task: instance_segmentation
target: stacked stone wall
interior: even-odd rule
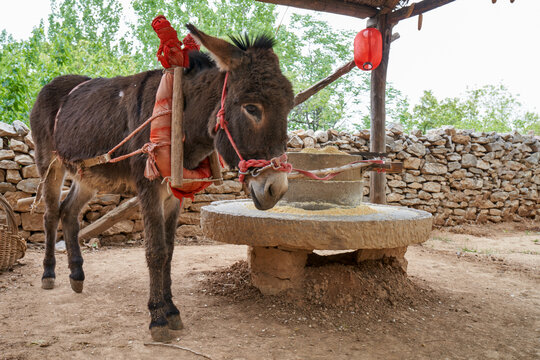
[[[388,204],[411,207],[427,211],[434,215],[434,225],[439,226],[451,226],[464,223],[479,223],[509,221],[519,221],[525,218],[540,220],[540,202],[539,198],[540,182],[540,138],[532,135],[522,135],[516,132],[506,134],[477,132],[466,130],[457,130],[452,127],[445,127],[428,131],[424,136],[419,130],[407,135],[399,124],[390,124],[386,131],[386,151],[390,159],[403,162],[405,171],[400,174],[388,174],[386,191]],[[352,134],[332,130],[326,131],[310,131],[300,130],[292,133],[289,139],[289,147],[298,150],[307,147],[322,147],[330,145],[336,146],[341,150],[349,152],[369,152],[370,131],[365,130]],[[369,181],[365,181],[364,195],[369,197]]]
[[[449,226],[465,223],[479,223],[509,221],[519,221],[526,218],[540,220],[540,139],[532,135],[485,133],[480,133],[447,127],[430,131],[424,135],[418,132],[406,134],[399,125],[392,124],[387,128],[386,137],[388,158],[404,162],[404,173],[387,175],[387,200],[389,204],[412,207],[432,212],[435,226]],[[21,234],[31,242],[44,242],[43,223],[44,204],[40,204],[32,213],[29,204],[23,206],[16,203],[20,199],[35,196],[40,180],[34,160],[34,144],[28,128],[21,122],[10,124],[0,123],[0,191],[13,206]],[[217,200],[228,200],[246,197],[234,171],[226,171],[224,185],[211,186],[192,200],[186,199],[183,212],[179,218],[178,236],[192,238],[202,235],[199,224],[201,207]],[[301,130],[289,133],[289,151],[298,151],[304,148],[335,146],[346,152],[369,152],[369,131],[365,130],[352,134],[333,130],[316,132]],[[103,233],[99,240],[104,244],[135,242],[142,238],[143,225],[140,213],[136,212]],[[83,210],[81,216],[82,228],[97,219],[128,199],[119,195],[109,194],[98,194]],[[369,197],[369,182],[366,178],[364,195]],[[68,178],[63,189],[65,195],[69,189],[70,182]]]

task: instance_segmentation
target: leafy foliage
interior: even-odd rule
[[[540,129],[539,114],[522,111],[522,107],[517,98],[505,86],[501,85],[488,85],[478,88],[467,90],[463,98],[448,98],[438,101],[431,91],[426,91],[404,124],[409,129],[416,127],[424,131],[444,125],[452,125],[457,128],[468,129],[474,129],[478,131],[489,131],[506,132],[514,129],[522,131],[532,130],[538,133]]]
[[[290,79],[296,92],[304,90],[332,73],[336,65],[343,65],[351,60],[353,32],[347,31],[337,31],[333,29],[325,22],[315,19],[309,15],[302,15],[292,14],[289,26],[282,26],[278,35],[278,46],[276,50],[281,56],[281,64],[286,76]],[[366,91],[369,87],[367,75],[353,69],[350,73],[324,88],[305,102],[293,109],[289,116],[289,123],[291,128],[307,128],[315,130],[322,128],[340,128],[350,120],[347,110],[353,105],[360,105],[362,93],[369,98]]]
[[[158,66],[155,53],[159,46],[159,41],[150,24],[154,17],[159,14],[164,14],[178,32],[180,40],[185,32],[184,24],[192,23],[199,27],[205,32],[214,36],[226,37],[226,35],[246,32],[253,33],[273,33],[273,27],[276,16],[275,6],[249,0],[203,1],[187,1],[183,2],[160,0],[135,0],[132,4],[137,20],[131,26],[134,36],[138,41],[134,44],[141,59],[140,64],[143,69]]]
[[[94,77],[99,76],[106,77],[133,73],[136,69],[136,58],[129,53],[130,43],[119,36],[119,26],[123,7],[115,0],[66,0],[60,3],[51,0],[52,12],[48,19],[47,29],[43,21],[34,29],[30,38],[24,41],[16,41],[4,31],[0,36],[0,77],[2,81],[0,92],[0,121],[11,122],[15,120],[28,121],[29,112],[39,90],[56,76],[72,73],[82,74]]]

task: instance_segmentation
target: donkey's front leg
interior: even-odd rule
[[[159,183],[142,180],[138,189],[140,203],[144,222],[147,265],[149,269],[150,281],[150,290],[148,306],[150,312],[151,320],[150,327],[151,335],[154,341],[167,341],[171,338],[169,333],[168,324],[165,313],[166,309],[163,290],[164,269],[167,257],[167,245],[166,247],[163,207],[164,196],[160,188]]]
[[[167,247],[167,256],[164,269],[163,286],[163,291],[166,309],[166,316],[169,328],[173,330],[179,330],[183,328],[183,326],[179,310],[174,304],[172,300],[171,281],[171,264],[174,248],[174,242],[177,228],[178,216],[180,209],[180,202],[174,196],[170,196],[164,203],[165,225],[165,235]]]

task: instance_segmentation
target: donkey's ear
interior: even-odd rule
[[[210,52],[211,57],[215,60],[219,69],[223,71],[229,71],[234,69],[240,62],[244,54],[243,50],[240,49],[224,40],[208,35],[201,31],[191,24],[186,24],[186,28],[189,30],[196,41],[206,47]]]

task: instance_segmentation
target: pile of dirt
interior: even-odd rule
[[[236,301],[240,301],[258,298],[262,296],[258,289],[251,284],[250,271],[247,261],[241,260],[228,267],[214,271],[204,272],[206,279],[200,284],[200,291],[208,295],[216,295],[228,297]]]
[[[246,261],[240,261],[229,267],[215,271],[205,272],[206,279],[201,283],[201,292],[211,296],[223,296],[235,302],[257,302],[268,310],[266,315],[287,323],[297,323],[311,320],[318,326],[325,324],[342,329],[353,328],[374,322],[391,321],[398,312],[408,311],[425,310],[440,306],[442,297],[427,286],[418,284],[409,278],[402,270],[387,262],[379,261],[366,261],[357,266],[334,264],[306,268],[305,279],[301,288],[288,291],[277,296],[263,296],[251,283],[249,266]]]
[[[344,309],[350,311],[376,311],[385,307],[392,307],[400,305],[413,306],[421,297],[424,290],[419,288],[407,278],[407,276],[402,270],[382,261],[363,261],[359,266],[332,264],[319,267],[306,267],[306,279],[300,296],[307,302],[320,305],[329,308]]]

